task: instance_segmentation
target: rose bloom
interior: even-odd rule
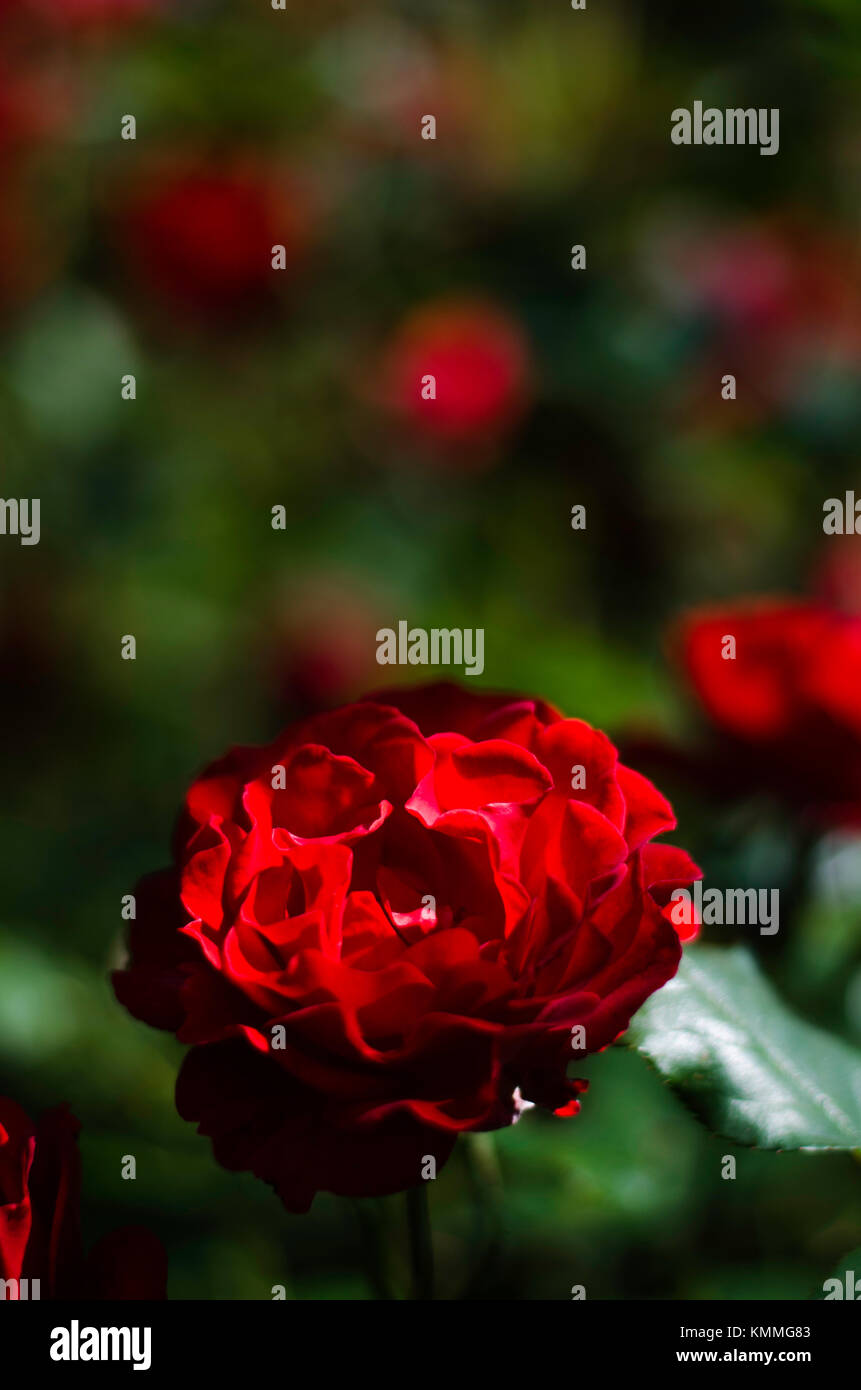
[[[700,875],[684,850],[652,842],[675,824],[670,805],[648,781],[621,763],[605,735],[532,699],[473,694],[445,685],[369,698],[305,720],[262,748],[237,748],[205,771],[189,790],[176,835],[174,865],[139,885],[129,967],[114,978],[118,998],[134,1015],[190,1044],[177,1084],[178,1111],[212,1139],[216,1159],[232,1170],[249,1170],[272,1184],[289,1210],[306,1211],[318,1189],[356,1196],[388,1194],[418,1184],[424,1155],[445,1163],[459,1134],[505,1126],[515,1120],[524,1100],[573,1115],[586,1082],[566,1078],[569,1062],[613,1043],[646,998],[676,973],[681,947],[666,907],[672,890]]]
[[[675,641],[678,662],[711,725],[712,743],[689,764],[704,786],[727,795],[764,790],[807,812],[815,821],[847,825],[861,822],[861,619],[801,600],[775,599],[692,613],[681,623]],[[736,659],[722,657],[724,637],[735,637]]]
[[[418,310],[402,324],[386,352],[382,375],[387,405],[416,428],[439,441],[457,443],[500,432],[511,426],[522,412],[528,395],[529,353],[524,336],[518,324],[493,305],[467,301],[441,301]],[[430,375],[436,379],[436,400],[422,399],[422,379]]]
[[[119,229],[131,275],[143,288],[154,293],[162,303],[191,318],[233,318],[250,314],[277,290],[299,256],[305,233],[304,212],[298,201],[276,187],[273,174],[240,164],[192,164],[153,172],[132,195],[121,214]],[[272,247],[285,247],[287,272],[272,269]]]
[[[160,1242],[145,1229],[131,1226],[119,1229],[102,1238],[84,1257],[79,1226],[80,1158],[77,1145],[78,1123],[65,1106],[45,1112],[35,1126],[16,1102],[0,1096],[0,1279],[29,1282],[26,1291],[6,1289],[6,1298],[49,1299],[86,1298],[112,1300],[165,1298],[167,1270],[165,1252]],[[33,1289],[32,1280],[39,1280],[38,1290]]]

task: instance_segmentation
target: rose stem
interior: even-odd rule
[[[502,1209],[503,1187],[502,1175],[493,1135],[484,1131],[462,1135],[458,1144],[462,1151],[466,1172],[473,1198],[475,1220],[473,1245],[480,1251],[476,1264],[457,1297],[461,1300],[468,1300],[478,1295],[488,1272],[495,1267],[502,1247]]]
[[[406,1191],[407,1219],[413,1280],[413,1298],[419,1300],[432,1300],[434,1296],[433,1289],[434,1278],[432,1245],[427,1186],[423,1183]]]
[[[352,1200],[359,1224],[365,1267],[368,1279],[376,1298],[382,1300],[391,1300],[393,1296],[389,1282],[385,1234],[383,1228],[384,1217],[381,1203],[374,1199],[367,1198]]]

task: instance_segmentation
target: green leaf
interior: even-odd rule
[[[802,1021],[783,1006],[745,948],[721,949],[701,946],[687,951],[677,976],[649,1001],[637,1016],[624,1041],[647,1058],[701,1120],[715,1132],[736,1142],[768,1149],[853,1149],[861,1145],[861,1055],[848,1045]]]

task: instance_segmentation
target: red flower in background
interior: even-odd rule
[[[13,1100],[0,1097],[0,1279],[28,1282],[27,1298],[158,1299],[165,1298],[167,1271],[165,1252],[159,1241],[144,1228],[130,1226],[116,1230],[100,1240],[84,1257],[79,1225],[80,1159],[77,1143],[78,1123],[65,1106],[44,1113],[36,1126]],[[33,1280],[39,1280],[38,1292],[33,1292]]]
[[[8,7],[31,12],[58,28],[77,28],[92,29],[121,27],[152,14],[159,14],[169,8],[169,0],[6,0]],[[0,11],[4,1],[0,0]]]
[[[698,419],[720,429],[732,429],[778,412],[794,413],[814,408],[820,381],[831,377],[846,378],[848,391],[861,361],[861,282],[857,247],[838,231],[799,225],[789,218],[733,223],[687,221],[674,215],[667,225],[657,226],[649,254],[649,272],[666,307],[697,325],[698,352],[685,364],[690,376],[688,405]],[[738,401],[729,409],[715,386],[726,372],[736,375],[739,385]]]
[[[861,620],[808,601],[775,599],[753,601],[739,606],[693,612],[680,623],[673,642],[677,664],[711,725],[710,741],[691,752],[656,740],[630,739],[623,744],[627,755],[664,774],[673,770],[719,797],[735,799],[766,791],[822,824],[853,825],[861,823]],[[723,655],[730,637],[735,641],[735,659]]]
[[[857,260],[852,246],[835,238],[830,242],[822,232],[806,233],[787,228],[754,225],[749,227],[723,228],[691,252],[683,271],[700,306],[713,316],[722,331],[735,341],[782,347],[785,352],[811,341],[821,348],[840,345],[858,352],[860,332],[846,295],[857,296]]]
[[[419,309],[402,324],[386,353],[383,371],[384,389],[388,406],[420,431],[442,442],[457,443],[500,433],[512,425],[525,407],[528,392],[529,350],[519,325],[495,306],[463,301],[443,301]],[[431,375],[435,380],[436,399],[422,399],[422,380]]]
[[[54,56],[34,54],[29,47],[20,52],[4,30],[0,33],[0,165],[8,166],[24,151],[28,151],[46,141],[66,133],[77,115],[77,85],[67,65]]]
[[[79,40],[98,39],[128,28],[132,22],[163,10],[160,0],[0,0],[0,162],[8,162],[11,157],[52,140],[59,141],[71,138],[80,127],[93,86],[93,75],[81,61]]]
[[[293,579],[260,614],[259,643],[264,684],[272,691],[279,721],[284,718],[285,706],[291,716],[309,714],[344,702],[365,687],[379,669],[374,660],[375,634],[385,620],[383,599],[365,590],[361,578],[353,573],[340,574],[335,570],[299,584]]]
[[[251,1171],[272,1184],[289,1209],[306,1210],[318,1189],[356,1196],[391,1193],[418,1184],[425,1154],[443,1165],[460,1133],[509,1125],[525,1099],[570,1115],[586,1083],[566,1077],[569,1062],[611,1044],[646,998],[676,972],[681,947],[666,907],[672,890],[700,875],[685,851],[652,841],[675,824],[670,807],[649,781],[621,764],[604,734],[535,700],[465,693],[450,685],[374,697],[304,721],[262,748],[237,748],[202,774],[189,791],[176,837],[175,865],[140,884],[128,968],[114,977],[118,998],[137,1017],[173,1032],[191,1047],[177,1083],[177,1108],[212,1139],[216,1158],[230,1169]],[[572,1028],[585,1030],[575,1050]]]
[[[161,171],[151,176],[127,203],[119,224],[131,275],[165,305],[198,318],[233,318],[249,314],[277,291],[283,272],[272,268],[272,247],[284,246],[287,273],[294,268],[305,241],[306,217],[302,200],[276,185],[273,174],[246,166],[198,165]]]
[[[0,166],[11,167],[22,152],[28,152],[53,138],[63,137],[73,128],[79,105],[79,79],[65,46],[55,43],[26,0],[0,0]]]

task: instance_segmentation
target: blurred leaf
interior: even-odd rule
[[[121,377],[139,370],[137,355],[128,327],[111,304],[85,289],[68,285],[42,304],[9,351],[9,378],[45,437],[67,446],[89,447],[111,430],[122,411]]]
[[[3,927],[0,931],[0,1065],[3,1074],[10,1065],[29,1076],[30,1088],[36,1076],[43,1076],[50,1087],[50,1105],[67,1098],[76,1110],[80,1109],[81,1078],[86,1078],[86,1096],[109,1103],[115,1117],[127,1117],[144,1104],[151,1110],[157,1099],[172,1092],[176,1067],[171,1055],[179,1051],[174,1041],[142,1028],[127,1016],[114,999],[107,977],[108,963],[101,970],[65,953],[47,951],[39,941],[25,939],[25,928],[8,932]]]
[[[625,1039],[652,1063],[708,1127],[739,1143],[768,1148],[856,1148],[861,1142],[861,1053],[809,1025],[784,1008],[745,949],[722,950],[702,947],[686,953],[677,977],[647,1003]]]

